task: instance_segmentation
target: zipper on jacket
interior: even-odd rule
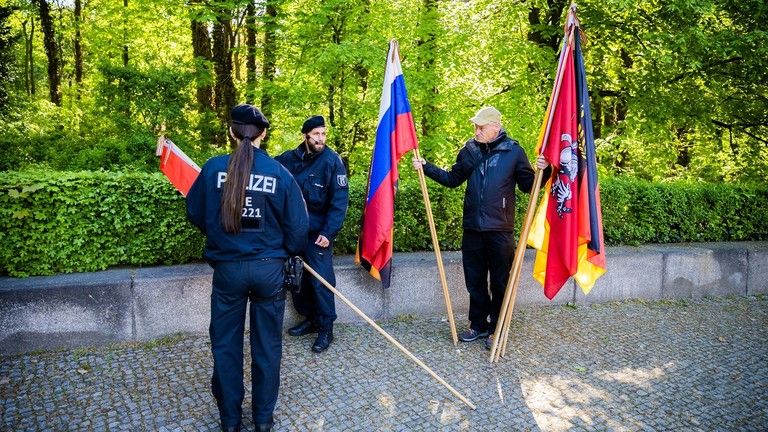
[[[484,198],[484,194],[486,186],[486,182],[488,165],[488,158],[486,158],[486,159],[483,163],[483,169],[481,173],[482,177],[480,196],[480,203],[482,204]]]

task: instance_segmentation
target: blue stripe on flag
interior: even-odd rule
[[[597,234],[599,231],[599,222],[597,218],[596,189],[597,191],[597,169],[591,109],[590,104],[583,55],[581,48],[580,38],[577,34],[574,38],[575,42],[575,65],[578,105],[581,108],[580,117],[585,153],[588,186],[589,218],[590,232],[592,233],[588,248],[596,252],[600,253],[600,242]]]
[[[385,111],[376,131],[376,136],[371,165],[370,181],[368,190],[367,203],[373,197],[381,184],[391,170],[392,164],[392,150],[394,145],[391,141],[391,136],[395,129],[397,116],[401,114],[409,113],[411,109],[408,99],[403,75],[398,75],[393,82],[391,86],[391,92],[390,107]]]
[[[395,119],[391,107],[386,110],[376,130],[376,138],[374,146],[371,164],[371,168],[367,202],[374,196],[378,188],[391,170],[392,160],[392,144],[390,141],[391,134],[394,130],[394,126]]]

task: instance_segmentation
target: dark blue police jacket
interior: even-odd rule
[[[341,159],[338,154],[327,146],[318,154],[307,154],[303,142],[296,149],[287,151],[274,158],[292,173],[301,190],[306,201],[309,214],[310,225],[309,232],[313,234],[317,233],[324,236],[330,240],[334,240],[343,225],[348,205],[349,191],[346,170]]]
[[[307,243],[308,217],[305,203],[300,190],[290,173],[263,150],[253,147],[253,165],[246,189],[241,221],[242,227],[239,234],[225,232],[220,221],[220,208],[222,188],[226,180],[229,155],[216,156],[208,160],[187,195],[187,218],[206,235],[205,259],[212,263],[219,261],[244,261],[265,258],[285,258],[303,253]]]

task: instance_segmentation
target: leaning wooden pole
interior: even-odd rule
[[[523,226],[521,230],[517,247],[513,263],[497,323],[494,341],[491,349],[490,362],[498,361],[499,341],[506,338],[508,334],[507,323],[511,321],[511,316],[519,283],[519,277],[521,270],[524,257],[528,234],[532,221],[538,194],[543,171],[537,170],[532,188],[527,211]]]
[[[435,226],[434,219],[423,169],[417,170],[428,219],[434,252],[436,257],[437,265],[444,297],[452,339],[455,347],[458,345],[458,339],[454,316],[452,309],[452,305],[443,263],[441,255],[441,251]],[[418,148],[414,149],[416,160],[421,160]]]
[[[324,285],[328,289],[377,331],[385,337],[390,342],[403,352],[408,357],[423,369],[431,376],[449,390],[453,394],[473,410],[477,407],[470,401],[446,382],[396,340],[359,309],[312,268],[304,262],[303,267],[308,271]]]
[[[491,351],[491,362],[498,361],[500,355],[503,355],[509,335],[509,330],[522,268],[528,236],[535,212],[540,185],[543,174],[543,170],[537,170],[531,192],[527,211],[523,226],[521,230],[515,256],[506,291],[504,301],[497,324],[496,336]],[[499,343],[502,343],[502,349],[499,349]]]

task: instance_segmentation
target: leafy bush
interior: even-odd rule
[[[182,198],[161,174],[98,172],[55,172],[31,171],[27,172],[10,172],[0,174],[0,261],[2,271],[14,276],[41,275],[63,272],[76,272],[102,270],[110,266],[184,263],[200,257],[204,239],[185,219]]]
[[[161,174],[106,172],[55,172],[54,171],[0,172],[0,271],[15,276],[101,270],[116,265],[134,266],[183,263],[200,259],[204,242],[202,235],[185,220],[183,199]],[[607,178],[600,181],[606,243],[611,245],[679,242],[768,240],[768,219],[763,216],[768,204],[768,188],[696,183],[652,183],[633,179]],[[398,251],[432,250],[419,183],[411,171],[403,173],[396,201],[395,246]],[[462,215],[463,187],[452,189],[437,186],[429,180],[430,198],[442,250],[460,249]],[[336,253],[354,253],[365,194],[365,179],[358,175],[350,183],[350,206],[345,225],[337,240]],[[527,195],[519,194],[517,205],[518,233],[527,204]]]
[[[672,183],[654,183],[633,179],[609,179],[601,183],[601,195],[604,219],[604,235],[607,243],[636,245],[646,243],[694,242],[719,241],[760,240],[768,239],[768,220],[763,216],[768,204],[768,189],[764,186],[738,186],[725,184],[676,182]]]

